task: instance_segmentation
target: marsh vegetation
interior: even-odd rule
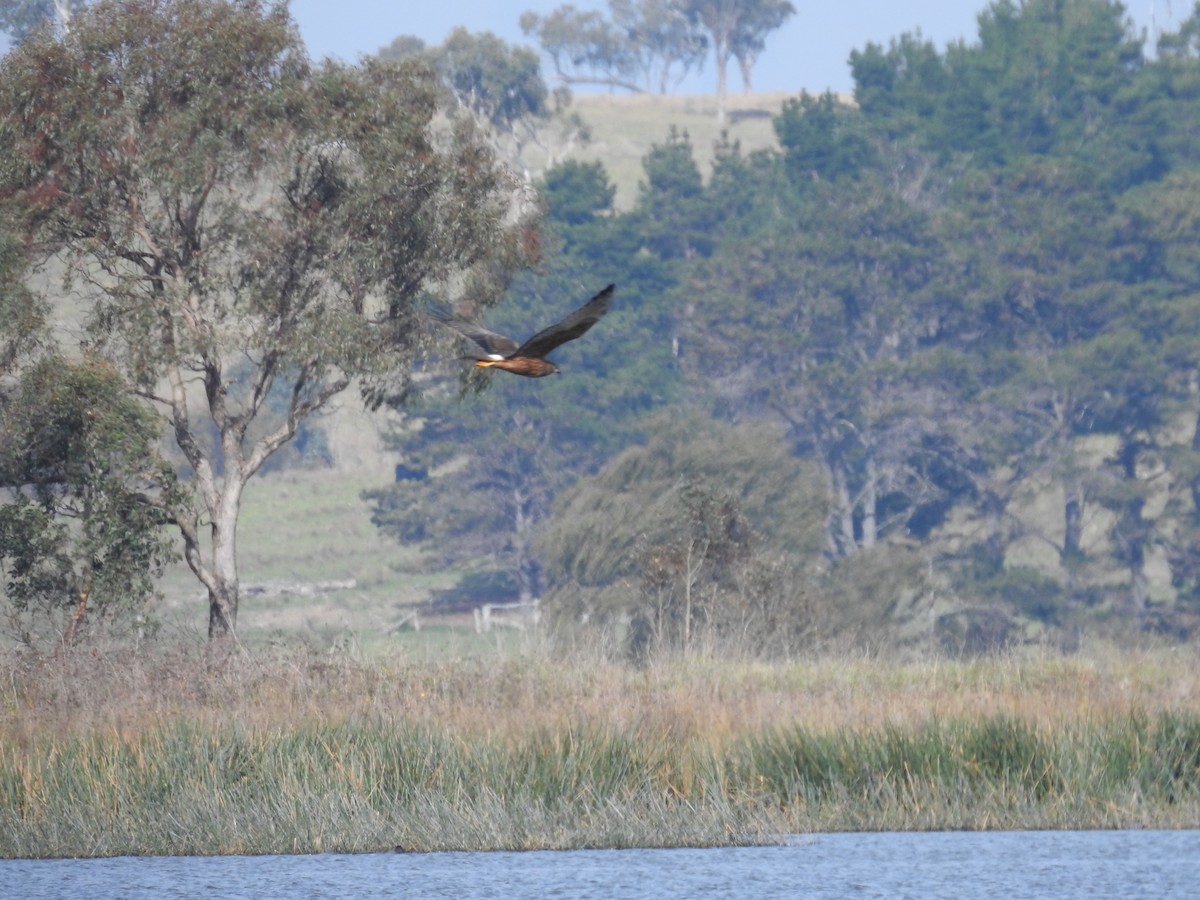
[[[851,656],[770,664],[683,656],[638,669],[593,658],[564,660],[544,651],[437,660],[375,659],[288,650],[241,651],[220,667],[199,650],[68,658],[27,667],[8,657],[0,732],[0,856],[64,856],[657,846],[702,846],[770,841],[782,833],[849,830],[1194,827],[1200,822],[1200,704],[1194,655],[1168,651],[1096,655],[1000,657],[985,661],[887,661]]]

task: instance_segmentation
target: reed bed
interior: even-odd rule
[[[292,649],[214,657],[197,651],[95,656],[49,661],[6,660],[0,740],[0,857],[716,845],[768,841],[781,834],[821,830],[1044,828],[1200,827],[1200,707],[1194,650],[899,663],[856,657],[773,664],[684,657],[639,671],[593,659],[586,666],[541,655],[515,659],[359,662]]]

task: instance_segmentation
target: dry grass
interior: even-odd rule
[[[76,656],[30,663],[17,656],[7,658],[0,740],[21,742],[42,734],[80,734],[100,728],[137,729],[181,717],[205,726],[233,722],[268,728],[291,726],[302,721],[337,722],[366,718],[405,722],[477,736],[563,728],[580,721],[621,729],[648,722],[677,734],[700,737],[714,746],[748,734],[798,725],[817,731],[919,726],[932,721],[1001,715],[1051,729],[1081,721],[1106,721],[1135,714],[1183,713],[1200,715],[1200,664],[1195,647],[1138,651],[1102,649],[1071,657],[1036,652],[976,660],[881,661],[863,656],[842,656],[782,663],[738,662],[696,657],[669,660],[640,671],[599,658],[561,662],[536,649],[527,656],[484,655],[438,661],[398,655],[362,663],[347,656],[293,646],[214,653],[202,647]]]
[[[708,95],[632,95],[581,94],[574,98],[573,107],[590,129],[592,141],[571,156],[582,161],[601,161],[617,189],[615,204],[618,209],[627,210],[633,206],[639,182],[643,179],[642,160],[654,144],[666,142],[671,126],[689,135],[700,170],[706,177],[710,171],[714,144],[724,131],[730,140],[740,142],[743,152],[779,147],[771,122],[791,93],[730,94],[728,102],[729,120],[723,127],[717,123],[715,97]]]
[[[903,664],[847,656],[769,665],[690,657],[635,670],[594,658],[563,661],[546,654],[420,662],[400,657],[367,663],[295,647],[218,653],[198,648],[4,662],[0,750],[0,856],[302,852],[323,850],[460,849],[709,844],[755,841],[786,831],[888,828],[1196,827],[1200,822],[1200,699],[1194,650]]]

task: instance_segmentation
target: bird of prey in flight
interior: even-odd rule
[[[519,345],[512,339],[492,332],[471,321],[444,311],[433,311],[432,316],[443,324],[474,342],[482,350],[473,350],[463,359],[474,359],[476,368],[497,368],[527,377],[539,377],[559,373],[559,367],[545,359],[546,355],[562,344],[580,337],[606,314],[616,285],[610,284],[581,307],[556,324],[546,328]]]

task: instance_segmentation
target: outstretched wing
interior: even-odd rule
[[[492,332],[470,321],[443,310],[434,309],[429,312],[433,318],[477,344],[485,352],[481,354],[473,354],[475,358],[505,358],[512,355],[519,345],[512,339]]]
[[[562,344],[581,336],[606,314],[616,285],[610,284],[583,306],[573,312],[560,322],[545,329],[531,337],[512,353],[512,357],[525,357],[542,358]]]

